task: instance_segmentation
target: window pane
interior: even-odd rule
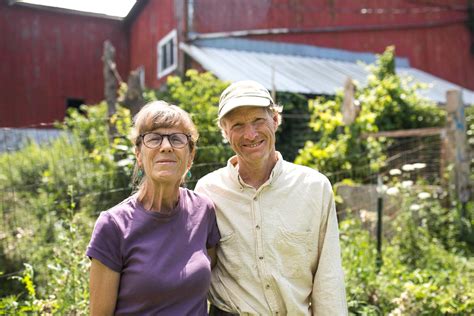
[[[174,64],[174,51],[173,53],[174,46],[173,39],[171,39],[170,44],[170,56],[169,61],[170,59],[170,64],[169,64],[170,66]]]

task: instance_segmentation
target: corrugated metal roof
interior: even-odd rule
[[[216,44],[194,43],[199,45],[190,45],[182,43],[180,47],[207,70],[215,74],[219,79],[232,82],[240,80],[252,79],[259,82],[269,89],[273,89],[272,81],[276,90],[306,94],[327,95],[333,95],[344,86],[347,77],[351,77],[362,85],[366,84],[368,72],[365,65],[356,60],[368,60],[364,58],[358,59],[361,53],[356,53],[345,51],[313,47],[313,51],[307,45],[285,44],[271,42],[272,50],[265,42],[244,40],[241,44],[248,42],[254,42],[252,49],[245,45],[240,45],[241,49],[236,49],[239,43],[234,39],[233,44],[223,45],[227,41],[213,42]],[[404,67],[397,67],[396,72],[401,76],[411,76],[415,82],[421,82],[429,84],[429,88],[425,90],[420,90],[420,94],[438,103],[445,103],[447,90],[458,89],[463,91],[463,99],[466,104],[474,104],[474,92],[420,70],[406,66]],[[275,45],[295,47],[304,46],[308,51],[299,50],[300,55],[288,54],[289,49],[279,50]],[[401,64],[408,65],[407,61],[402,60]],[[317,50],[324,53],[316,54]],[[346,53],[340,55],[341,51]],[[345,58],[337,58],[341,56]]]

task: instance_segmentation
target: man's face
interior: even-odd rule
[[[223,118],[222,125],[226,136],[232,148],[239,158],[250,163],[261,162],[274,157],[275,153],[275,135],[278,125],[278,120],[276,115],[272,116],[266,108],[248,106],[250,107],[241,107],[232,111]]]

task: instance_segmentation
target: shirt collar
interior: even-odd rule
[[[241,189],[246,186],[249,187],[240,177],[239,172],[238,174],[237,156],[235,155],[228,160],[227,164],[227,168],[233,183]],[[276,151],[277,157],[277,161],[271,173],[269,178],[262,187],[268,185],[270,185],[275,182],[278,177],[282,172],[283,158],[280,152]]]

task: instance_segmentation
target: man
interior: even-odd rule
[[[347,309],[343,274],[340,255],[338,227],[331,185],[325,176],[310,168],[286,162],[275,148],[275,133],[281,121],[280,108],[275,104],[267,89],[255,81],[240,81],[231,85],[222,93],[219,104],[218,124],[236,155],[229,160],[227,166],[205,176],[197,183],[196,190],[209,196],[215,204],[218,225],[221,233],[221,238],[217,251],[218,262],[213,271],[210,295],[212,304],[211,315],[229,315],[233,314],[256,315],[347,315]]]

